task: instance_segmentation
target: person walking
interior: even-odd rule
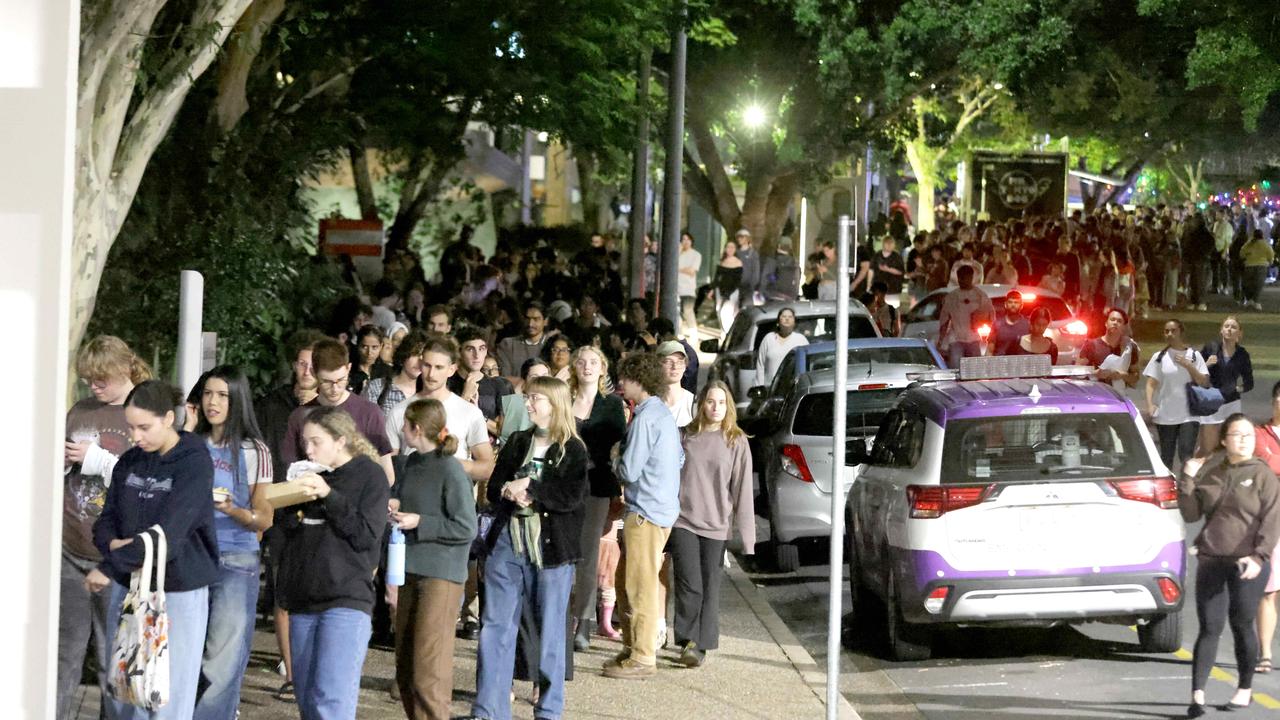
[[[109,594],[88,592],[84,579],[103,558],[93,542],[93,525],[100,514],[117,461],[132,445],[131,433],[126,420],[124,402],[136,384],[151,378],[151,369],[118,337],[101,335],[87,342],[77,357],[75,370],[92,395],[78,402],[67,412],[64,463],[56,705],[57,720],[70,720],[76,715],[72,704],[79,687],[87,648],[92,637],[101,697],[107,697],[106,675],[113,629],[107,626]]]
[[[406,408],[403,432],[406,443],[416,451],[406,459],[400,486],[400,509],[391,513],[392,520],[405,534],[405,584],[399,589],[395,623],[396,681],[408,720],[448,720],[451,716],[456,609],[461,603],[468,572],[469,549],[477,531],[477,517],[471,481],[455,456],[459,440],[447,430],[444,406],[436,399],[417,399]]]
[[[683,445],[686,461],[681,471],[680,492],[680,513],[672,529],[669,543],[673,559],[675,600],[674,630],[676,642],[682,649],[678,662],[687,667],[694,668],[703,665],[707,651],[718,649],[719,627],[719,603],[725,546],[735,529],[741,537],[745,555],[754,554],[755,528],[752,481],[752,459],[746,436],[737,426],[734,402],[727,386],[722,381],[712,381],[702,390],[696,418],[685,430]]]
[[[962,357],[981,356],[981,337],[975,327],[975,316],[985,317],[988,321],[994,318],[993,306],[986,293],[974,286],[975,271],[972,264],[958,265],[956,275],[959,287],[948,292],[943,301],[939,316],[939,348],[944,352],[947,359],[948,367],[959,368]]]
[[[1238,677],[1236,692],[1222,710],[1247,708],[1252,702],[1252,682],[1258,656],[1257,637],[1253,626],[1257,609],[1269,578],[1271,555],[1280,537],[1280,483],[1265,462],[1254,454],[1256,444],[1255,425],[1239,412],[1225,419],[1222,447],[1206,460],[1194,459],[1185,464],[1178,491],[1179,511],[1187,524],[1203,519],[1205,524],[1193,543],[1197,552],[1196,611],[1199,629],[1193,652],[1192,698],[1186,716],[1199,717],[1206,713],[1205,686],[1216,660],[1218,641],[1225,624],[1231,624]]]
[[[762,263],[760,254],[753,246],[753,238],[750,232],[745,228],[740,228],[735,235],[738,246],[737,258],[741,261],[743,270],[739,288],[738,307],[753,307],[756,303],[756,297],[760,288]]]
[[[536,717],[554,720],[563,716],[568,607],[576,563],[579,559],[584,506],[589,486],[587,449],[576,429],[569,385],[550,376],[533,379],[524,392],[532,428],[514,433],[500,453],[488,487],[487,499],[495,509],[494,522],[485,540],[489,553],[485,566],[485,598],[478,650],[476,695],[471,717],[489,720],[509,720],[518,623],[524,605],[529,605],[538,627],[538,657]]]
[[[391,364],[393,374],[389,377],[376,377],[369,379],[362,397],[380,406],[385,418],[389,416],[393,408],[417,392],[418,379],[421,374],[421,354],[428,338],[425,332],[416,329],[407,335],[395,349]]]
[[[760,343],[757,353],[755,386],[769,386],[784,358],[794,348],[808,345],[809,341],[802,333],[796,332],[797,320],[795,310],[790,307],[783,307],[777,314],[775,330],[766,334]]]
[[[93,526],[93,540],[103,559],[85,578],[85,588],[94,593],[110,590],[107,625],[111,648],[132,574],[144,565],[144,542],[141,535],[148,535],[154,547],[162,535],[168,547],[163,586],[168,617],[169,702],[152,712],[104,695],[107,716],[119,720],[162,720],[191,718],[195,710],[209,611],[209,586],[218,580],[218,549],[212,498],[214,467],[204,441],[197,435],[177,430],[175,408],[183,402],[182,394],[166,383],[149,379],[135,386],[124,402],[125,415],[134,447],[124,453],[115,465],[102,512]]]
[[[694,240],[690,232],[686,231],[681,234],[680,251],[678,258],[678,271],[677,284],[681,307],[681,333],[683,337],[694,339],[698,338],[697,322],[695,310],[698,274],[701,267],[701,254],[693,247]]]
[[[1201,354],[1188,346],[1184,337],[1184,325],[1179,319],[1171,319],[1164,324],[1165,348],[1152,357],[1142,374],[1147,379],[1145,390],[1146,409],[1157,429],[1160,455],[1165,465],[1172,471],[1175,457],[1185,462],[1193,456],[1198,435],[1199,419],[1189,414],[1187,384],[1193,382],[1202,387],[1209,387],[1208,368]]]
[[[1271,648],[1277,625],[1277,600],[1280,595],[1280,568],[1276,568],[1280,560],[1280,539],[1270,557],[1270,575],[1257,611],[1257,628],[1260,656],[1255,672],[1263,674],[1270,673],[1273,669]],[[1264,461],[1274,473],[1280,473],[1280,382],[1276,382],[1271,391],[1271,415],[1269,419],[1255,426],[1255,455]]]
[[[1264,237],[1261,230],[1254,230],[1251,239],[1242,246],[1239,252],[1243,275],[1242,285],[1243,299],[1243,306],[1262,311],[1260,300],[1261,292],[1265,285],[1268,269],[1276,257],[1268,239]]]
[[[1139,378],[1140,348],[1130,336],[1128,314],[1118,308],[1111,308],[1104,314],[1105,322],[1103,334],[1086,342],[1081,348],[1077,357],[1077,364],[1097,368],[1097,379],[1110,383],[1118,390],[1123,392],[1125,387],[1135,387]]]
[[[1241,395],[1254,389],[1253,369],[1250,354],[1240,343],[1242,330],[1238,317],[1229,315],[1221,322],[1219,339],[1206,343],[1201,351],[1207,367],[1211,386],[1222,392],[1224,403],[1214,415],[1199,417],[1200,427],[1197,455],[1207,456],[1221,445],[1220,430],[1226,417],[1243,411]]]
[[[1012,355],[1048,355],[1052,364],[1056,366],[1058,358],[1058,348],[1054,340],[1044,335],[1050,324],[1050,314],[1047,308],[1040,306],[1034,309],[1030,315],[1028,332],[1008,347],[1005,354]]]
[[[732,240],[725,243],[720,261],[717,267],[713,283],[717,292],[716,303],[717,314],[723,333],[727,333],[742,301],[739,290],[743,277],[743,262],[738,256],[738,243]]]
[[[195,716],[196,720],[235,720],[252,643],[259,590],[260,534],[273,525],[273,509],[261,489],[273,483],[272,455],[262,438],[254,413],[249,384],[240,369],[226,364],[210,371],[204,379],[199,418],[194,432],[204,439],[213,464],[215,527],[218,550],[218,570],[216,579],[209,587],[208,623]]]
[[[372,629],[372,614],[375,601],[374,575],[379,561],[381,540],[387,523],[389,487],[379,461],[379,453],[357,429],[356,421],[339,406],[321,406],[308,413],[300,436],[309,461],[329,469],[305,473],[295,479],[310,499],[277,520],[285,536],[277,586],[281,607],[289,613],[295,692],[302,720],[349,720],[355,718],[361,674]]]

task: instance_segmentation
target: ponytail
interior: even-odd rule
[[[418,429],[427,438],[436,444],[435,454],[439,457],[453,456],[459,448],[459,439],[448,431],[446,412],[441,402],[431,398],[415,399],[406,409],[405,418],[406,423]]]

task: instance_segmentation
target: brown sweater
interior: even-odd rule
[[[1209,458],[1193,480],[1183,480],[1179,488],[1179,508],[1185,522],[1193,522],[1205,516],[1206,521],[1194,544],[1200,555],[1235,559],[1251,556],[1265,565],[1280,536],[1280,482],[1263,460],[1252,458],[1230,465],[1221,451]]]
[[[751,455],[747,439],[741,435],[730,447],[720,431],[684,435],[685,461],[681,471],[680,492],[680,515],[673,526],[712,540],[729,540],[735,526],[741,536],[745,554],[754,554],[755,532]]]

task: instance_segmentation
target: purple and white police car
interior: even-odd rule
[[[891,656],[900,660],[925,660],[931,653],[931,630],[941,625],[1046,626],[1080,622],[1137,623],[1141,649],[1150,652],[1170,652],[1180,647],[1180,617],[1184,587],[1184,526],[1177,510],[1176,486],[1134,405],[1109,385],[1075,376],[1076,368],[1050,369],[1047,357],[968,358],[959,370],[923,373],[883,420],[870,453],[851,456],[860,466],[847,505],[846,541],[856,623],[868,628],[886,616]]]

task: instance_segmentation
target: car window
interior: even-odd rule
[[[904,388],[859,391],[847,390],[846,411],[846,432],[849,437],[868,437],[874,434],[888,411],[892,409]],[[834,423],[834,395],[830,392],[817,392],[804,397],[797,408],[791,432],[796,435],[821,436],[831,436]]]
[[[945,294],[940,294],[927,297],[915,305],[905,316],[904,322],[909,323],[930,321],[937,320]]]
[[[896,444],[898,433],[902,426],[902,412],[895,410],[886,413],[876,434],[870,453],[870,463],[879,466],[893,466],[893,448]]]
[[[1083,414],[1036,414],[951,421],[946,427],[942,466],[944,482],[961,483],[995,480],[1066,480],[1090,477],[1148,475],[1153,473],[1152,465],[1130,415],[1123,413]]]
[[[795,384],[796,374],[796,353],[794,349],[785,356],[773,380],[769,394],[770,398],[785,398]]]
[[[796,332],[802,334],[809,342],[834,341],[836,329],[834,316],[809,316],[797,318]],[[851,339],[879,337],[870,318],[863,315],[850,315],[848,335]],[[776,319],[769,319],[758,322],[753,349],[757,351],[765,336],[776,329]],[[733,328],[737,328],[736,322]]]
[[[1024,307],[1023,314],[1029,318],[1032,310],[1037,307],[1044,307],[1049,311],[1051,321],[1065,320],[1074,316],[1068,305],[1060,298],[1044,296],[1036,296],[1035,300],[1031,302],[1024,302]],[[999,305],[998,301],[993,299],[993,303]]]
[[[858,348],[848,350],[848,362],[851,369],[857,366],[865,368],[868,364],[876,365],[891,364],[910,364],[937,367],[937,363],[933,355],[925,346],[908,346],[906,347]],[[817,353],[810,352],[807,356],[806,372],[809,372],[834,368],[836,355],[833,351]]]
[[[925,430],[925,419],[912,412],[906,412],[894,443],[893,456],[893,465],[903,467],[914,467],[918,462],[923,451]]]
[[[740,347],[745,344],[747,332],[749,331],[751,324],[750,318],[744,314],[739,314],[735,319],[731,326],[723,344],[722,349],[726,351],[732,351]],[[755,348],[757,348],[762,339],[763,334],[757,334],[755,342]]]

